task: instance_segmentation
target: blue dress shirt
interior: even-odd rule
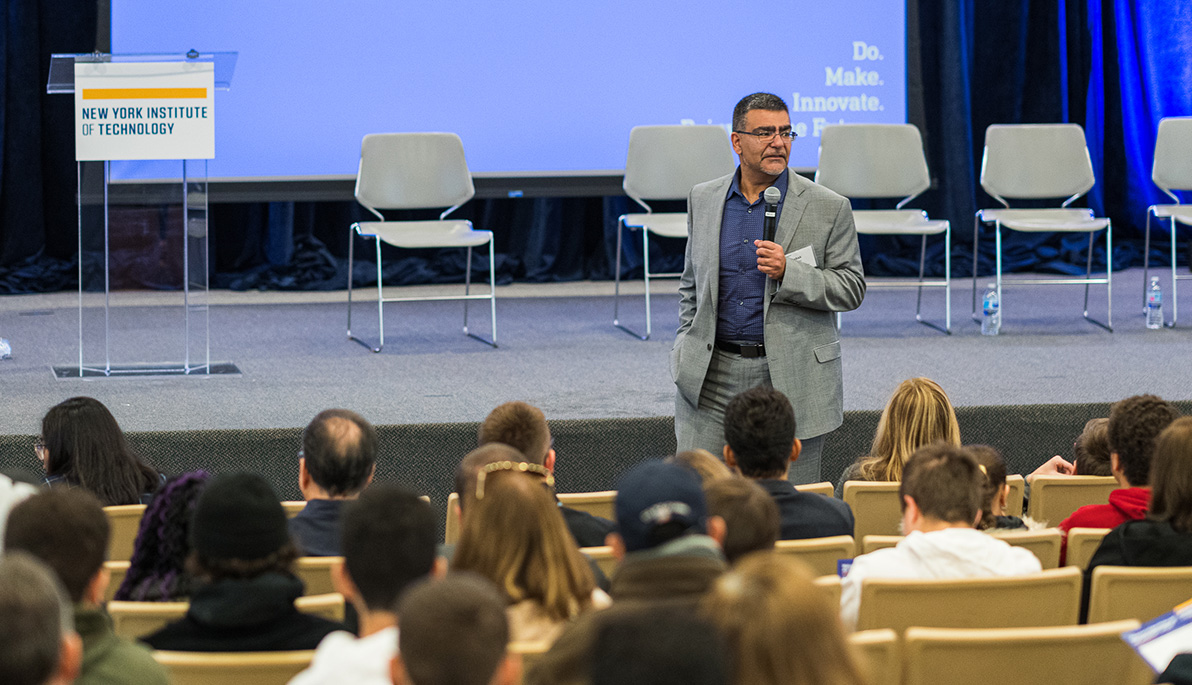
[[[763,239],[764,223],[764,201],[761,194],[751,205],[739,189],[739,167],[727,194],[721,225],[720,240],[719,289],[716,340],[737,343],[762,343],[764,339],[764,302],[768,276],[757,269],[757,256],[754,241]],[[772,184],[781,189],[786,188],[788,171],[784,170]],[[784,193],[777,206],[780,217],[785,197]]]

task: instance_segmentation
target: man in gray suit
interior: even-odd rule
[[[834,313],[858,308],[865,294],[865,284],[849,200],[788,170],[787,165],[793,134],[786,103],[776,95],[758,92],[742,99],[734,108],[732,143],[741,163],[734,174],[695,186],[688,198],[688,237],[685,266],[680,283],[680,323],[671,356],[671,373],[677,387],[676,434],[679,450],[702,448],[718,454],[724,444],[723,411],[735,394],[760,385],[775,387],[792,401],[803,452],[788,476],[794,483],[819,482],[823,436],[843,423],[843,399],[840,345]],[[772,186],[781,192],[773,241],[763,240],[766,189]]]

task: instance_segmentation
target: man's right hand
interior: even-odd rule
[[[1046,476],[1059,475],[1068,476],[1075,475],[1075,468],[1073,464],[1067,461],[1059,455],[1055,455],[1050,459],[1031,473],[1025,479],[1027,483],[1032,482],[1036,476]]]

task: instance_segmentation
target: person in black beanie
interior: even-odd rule
[[[200,584],[192,595],[189,610],[183,618],[142,639],[147,645],[159,650],[222,652],[300,650],[314,649],[326,634],[343,628],[340,624],[297,611],[293,601],[303,594],[303,584],[292,572],[298,551],[288,534],[285,514],[273,489],[259,474],[235,473],[218,476],[207,486],[196,505],[191,526],[192,553],[187,563]]]

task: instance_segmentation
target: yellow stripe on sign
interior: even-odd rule
[[[85,100],[142,99],[207,99],[207,88],[85,88],[81,98]]]

